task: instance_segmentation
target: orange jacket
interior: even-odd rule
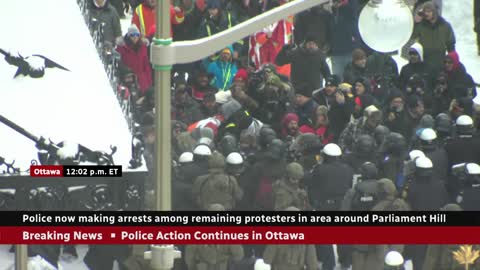
[[[156,22],[156,15],[155,10],[141,3],[135,10],[133,14],[132,20],[132,24],[135,24],[141,32],[142,36],[147,37],[150,31],[155,28]],[[179,24],[183,23],[184,19],[184,11],[180,9],[179,13],[175,11],[175,7],[172,5],[170,5],[170,20],[171,24]],[[173,33],[171,29],[171,36],[173,36]]]

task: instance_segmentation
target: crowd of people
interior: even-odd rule
[[[161,91],[172,91],[172,210],[299,210],[303,211],[354,210],[372,211],[441,210],[480,210],[480,105],[473,102],[476,92],[476,84],[461,61],[455,46],[455,33],[448,21],[441,16],[441,1],[409,1],[416,24],[406,52],[409,63],[399,69],[391,54],[372,50],[362,42],[357,26],[360,10],[368,0],[334,0],[296,15],[285,18],[245,38],[198,62],[173,66],[172,88]],[[91,0],[91,8],[105,24],[105,38],[115,44],[121,60],[121,78],[133,78],[130,91],[138,91],[140,111],[136,116],[142,127],[146,149],[145,156],[149,170],[153,170],[154,133],[153,78],[148,48],[155,32],[155,0],[135,1]],[[191,270],[214,269],[253,269],[255,258],[262,258],[275,269],[317,269],[319,260],[324,270],[333,270],[336,264],[332,245],[218,246],[184,246],[185,257],[179,267]],[[170,15],[174,41],[192,40],[213,35],[264,12],[284,4],[289,0],[171,0]],[[338,245],[337,251],[342,269],[367,270],[383,269],[385,252],[395,249],[401,251],[406,259],[412,259],[414,269],[453,269],[455,263],[451,255],[452,246],[436,246]],[[135,269],[131,260],[105,254],[95,249],[86,256],[90,269],[111,269],[111,261],[116,260],[129,269]],[[119,19],[129,8],[133,14],[132,24],[122,37]],[[475,30],[480,41],[480,3],[475,0]]]

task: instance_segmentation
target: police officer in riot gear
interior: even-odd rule
[[[376,152],[377,146],[375,140],[372,136],[368,135],[362,135],[356,139],[353,149],[353,152],[344,155],[344,161],[354,170],[355,174],[359,174],[360,169],[362,165],[366,162],[370,162],[375,164],[377,161]]]
[[[455,184],[458,186],[455,200],[464,210],[469,211],[476,211],[480,210],[480,166],[475,163],[466,163],[457,165],[452,168],[452,173],[454,178]]]
[[[377,203],[377,195],[376,195],[378,175],[378,170],[375,164],[371,162],[365,162],[359,169],[360,174],[360,178],[357,184],[351,189],[347,192],[344,199],[342,203],[342,210],[349,211],[367,211],[371,210],[373,206]]]
[[[450,139],[451,139],[452,133],[452,121],[449,115],[445,113],[439,113],[435,118],[435,124],[434,128],[437,133],[441,145],[444,146],[446,142]]]
[[[194,154],[190,152],[185,152],[180,155],[177,165],[174,169],[172,184],[172,193],[175,194],[172,198],[172,208],[175,210],[192,210],[196,208],[193,202],[190,198],[193,183],[186,176],[193,163]]]
[[[320,158],[319,153],[322,148],[322,144],[319,137],[314,134],[309,133],[305,133],[298,136],[295,141],[290,148],[291,153],[296,157],[295,160],[302,165],[305,171],[311,171],[315,165],[318,164]]]
[[[447,153],[443,147],[437,143],[437,134],[434,130],[430,128],[426,128],[421,131],[419,137],[419,149],[422,150],[426,157],[430,159],[434,166],[433,173],[433,178],[442,182],[446,182],[448,175],[448,158]]]
[[[413,211],[435,211],[439,209],[448,202],[448,195],[444,183],[439,181],[435,177],[434,170],[435,166],[429,158],[421,156],[415,159],[415,169],[414,176],[408,186],[406,197],[406,199]]]
[[[228,156],[230,153],[234,152],[238,152],[239,148],[238,146],[238,142],[236,137],[230,134],[226,134],[220,141],[218,145],[218,149],[224,156]]]
[[[385,178],[390,179],[395,183],[398,188],[402,188],[405,180],[403,173],[403,167],[407,149],[407,144],[406,140],[402,134],[393,132],[386,137],[382,151],[382,160],[379,165],[380,176]]]
[[[305,176],[305,183],[312,208],[321,211],[332,211],[339,210],[345,194],[352,186],[353,174],[353,169],[341,161],[342,151],[340,147],[333,142],[324,146],[321,152],[322,159],[322,163],[315,166],[311,172]],[[335,263],[333,248],[331,245],[317,245],[317,251],[319,256],[319,260],[323,262],[323,269],[329,270],[333,270]]]
[[[353,169],[341,161],[342,151],[338,145],[332,143],[326,145],[323,149],[321,153],[324,162],[314,167],[311,173],[306,176],[305,183],[308,189],[309,197],[313,208],[318,210],[329,211],[339,210],[342,201],[345,194],[352,186],[353,174]]]
[[[448,156],[449,162],[449,167],[458,164],[466,162],[480,163],[480,137],[473,136],[475,132],[475,128],[471,117],[467,115],[463,115],[458,117],[456,121],[455,130],[456,134],[454,138],[448,141],[445,147]]]

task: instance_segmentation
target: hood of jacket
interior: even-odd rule
[[[420,56],[420,60],[422,63],[424,59],[423,46],[419,43],[417,42],[413,44],[410,48],[411,50],[415,50],[419,55]]]

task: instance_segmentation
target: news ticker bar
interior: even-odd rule
[[[0,226],[108,226],[112,227],[121,226],[251,226],[301,226],[305,227],[314,226],[318,227],[327,226],[348,226],[352,227],[371,226],[480,226],[480,212],[453,211],[449,212],[409,212],[405,211],[397,212],[366,212],[348,211],[325,212],[319,211],[297,212],[290,211],[270,212],[250,212],[246,211],[226,212],[184,211],[105,211],[99,212],[75,211],[74,212],[56,211],[35,212],[31,211],[4,211],[0,220]]]
[[[146,227],[25,227],[0,227],[0,244],[471,244],[480,243],[480,227],[330,227],[270,227],[266,226],[256,227],[249,226],[231,227],[220,227],[216,226],[202,227],[151,226]]]
[[[83,166],[61,165],[31,165],[30,168],[30,176],[35,177],[122,177],[122,166]]]

